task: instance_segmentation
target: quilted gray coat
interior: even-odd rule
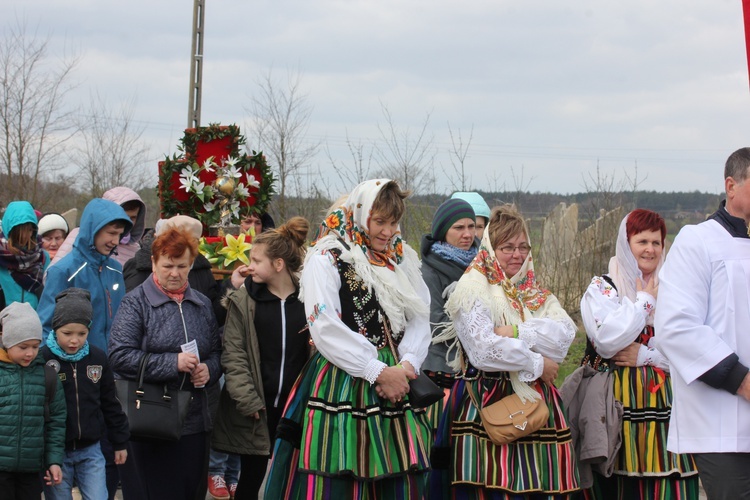
[[[110,334],[108,351],[111,366],[117,377],[135,381],[141,357],[147,352],[151,354],[145,373],[145,381],[151,383],[167,383],[170,388],[192,390],[192,398],[182,433],[188,435],[211,430],[213,413],[209,407],[209,391],[216,393],[211,396],[215,402],[218,398],[218,382],[221,375],[221,342],[217,323],[209,299],[188,286],[182,303],[178,303],[159,290],[151,277],[125,296],[114,320]],[[195,388],[190,381],[189,374],[177,372],[177,360],[181,345],[196,340],[201,362],[206,364],[210,373],[210,381],[205,388]]]

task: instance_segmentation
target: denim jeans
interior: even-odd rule
[[[77,485],[84,500],[99,500],[108,498],[105,473],[105,460],[99,443],[84,448],[65,452],[65,458],[62,467],[63,479],[59,485],[51,486],[44,485],[45,500],[71,500],[73,484]]]
[[[240,455],[229,453],[224,453],[211,449],[209,457],[208,474],[209,476],[218,475],[223,476],[227,484],[238,483],[240,471]]]

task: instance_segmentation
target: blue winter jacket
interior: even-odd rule
[[[192,398],[182,432],[182,436],[210,431],[213,424],[212,419],[215,409],[209,407],[209,401],[218,401],[218,381],[221,375],[221,340],[212,305],[207,297],[188,286],[182,302],[178,303],[159,290],[151,274],[144,282],[126,295],[115,319],[109,342],[109,358],[111,367],[117,377],[135,381],[142,356],[147,352],[151,354],[145,370],[144,381],[150,383],[166,383],[170,388],[192,390]],[[181,345],[196,340],[201,362],[206,364],[209,370],[210,378],[206,388],[195,388],[191,382],[189,374],[178,371],[178,355],[181,351]]]
[[[94,246],[94,240],[96,233],[108,224],[120,220],[125,226],[124,234],[130,230],[132,223],[123,208],[112,201],[96,198],[89,202],[83,211],[79,232],[74,244],[73,251],[48,268],[44,289],[37,310],[45,332],[44,339],[52,329],[52,321],[55,305],[55,298],[62,290],[72,287],[84,288],[90,292],[94,314],[88,340],[93,345],[107,352],[109,333],[112,323],[121,301],[125,295],[125,287],[121,264],[110,256],[99,253]]]
[[[36,309],[38,305],[39,298],[36,294],[41,293],[41,287],[34,293],[24,289],[13,278],[7,268],[0,266],[0,287],[4,293],[5,303],[0,305],[2,307],[13,302],[26,302]],[[25,201],[17,201],[9,203],[2,219],[2,226],[3,234],[7,237],[13,228],[25,223],[32,223],[37,226],[38,221],[32,205]],[[49,256],[45,253],[44,267],[49,266]]]

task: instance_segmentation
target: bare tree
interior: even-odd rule
[[[40,181],[63,165],[60,153],[65,143],[74,132],[71,121],[72,113],[64,108],[64,99],[71,89],[70,78],[78,59],[66,56],[56,61],[49,54],[50,37],[42,37],[36,32],[28,32],[25,22],[17,21],[15,26],[9,28],[0,40],[0,167],[7,178],[0,188],[0,201],[4,204],[13,199],[25,199],[36,205],[39,200],[44,206],[44,201],[37,198]]]
[[[462,133],[458,128],[456,139],[449,122],[448,127],[452,145],[450,152],[450,158],[454,173],[458,178],[454,181],[452,180],[453,185],[456,190],[465,191],[469,189],[470,180],[466,173],[465,164],[468,153],[473,137],[473,124],[470,131],[468,139],[464,145]],[[446,174],[450,179],[452,176],[446,172]]]
[[[346,135],[346,144],[352,159],[351,165],[337,162],[333,157],[327,144],[326,145],[326,154],[341,183],[339,187],[343,192],[347,192],[354,186],[370,178],[370,172],[372,164],[373,154],[372,147],[368,151],[366,145],[361,140],[355,144],[350,138],[347,130]]]
[[[258,93],[252,97],[251,108],[246,110],[252,117],[251,129],[258,142],[257,147],[265,153],[271,164],[276,166],[279,185],[277,189],[277,211],[283,221],[287,218],[287,199],[290,195],[289,188],[294,185],[294,178],[304,174],[310,160],[315,156],[319,144],[306,143],[305,138],[313,108],[306,94],[302,93],[301,84],[302,78],[299,72],[288,73],[285,87],[280,85],[274,80],[271,69],[257,81]]]
[[[430,113],[426,114],[424,121],[415,136],[408,127],[402,130],[398,129],[387,106],[381,102],[381,108],[385,121],[384,125],[378,125],[382,141],[378,142],[375,147],[376,162],[385,175],[398,181],[402,188],[411,190],[417,194],[425,191],[425,188],[434,188],[435,179],[433,170],[436,153],[433,143],[434,138],[428,134],[427,128],[429,124]]]
[[[518,174],[512,165],[510,168],[514,187],[514,191],[512,203],[520,206],[523,195],[528,192],[530,186],[535,177],[531,176],[527,181],[525,178],[525,167],[522,165]]]
[[[136,191],[145,187],[150,179],[145,166],[148,160],[149,146],[141,139],[145,128],[134,124],[133,115],[135,107],[135,97],[124,103],[118,110],[112,110],[100,95],[91,95],[88,112],[81,116],[77,122],[80,132],[80,137],[70,161],[79,168],[79,178],[85,183],[83,187],[93,197],[99,197],[107,190],[116,186],[126,186]]]

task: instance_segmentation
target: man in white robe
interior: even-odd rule
[[[676,238],[660,274],[659,303],[655,318],[656,346],[670,361],[674,396],[668,438],[668,449],[675,453],[693,453],[705,489],[710,499],[729,499],[750,498],[750,363],[750,238],[747,233],[750,220],[750,147],[733,152],[726,162],[725,171],[726,199],[709,219],[701,224],[684,226]]]

